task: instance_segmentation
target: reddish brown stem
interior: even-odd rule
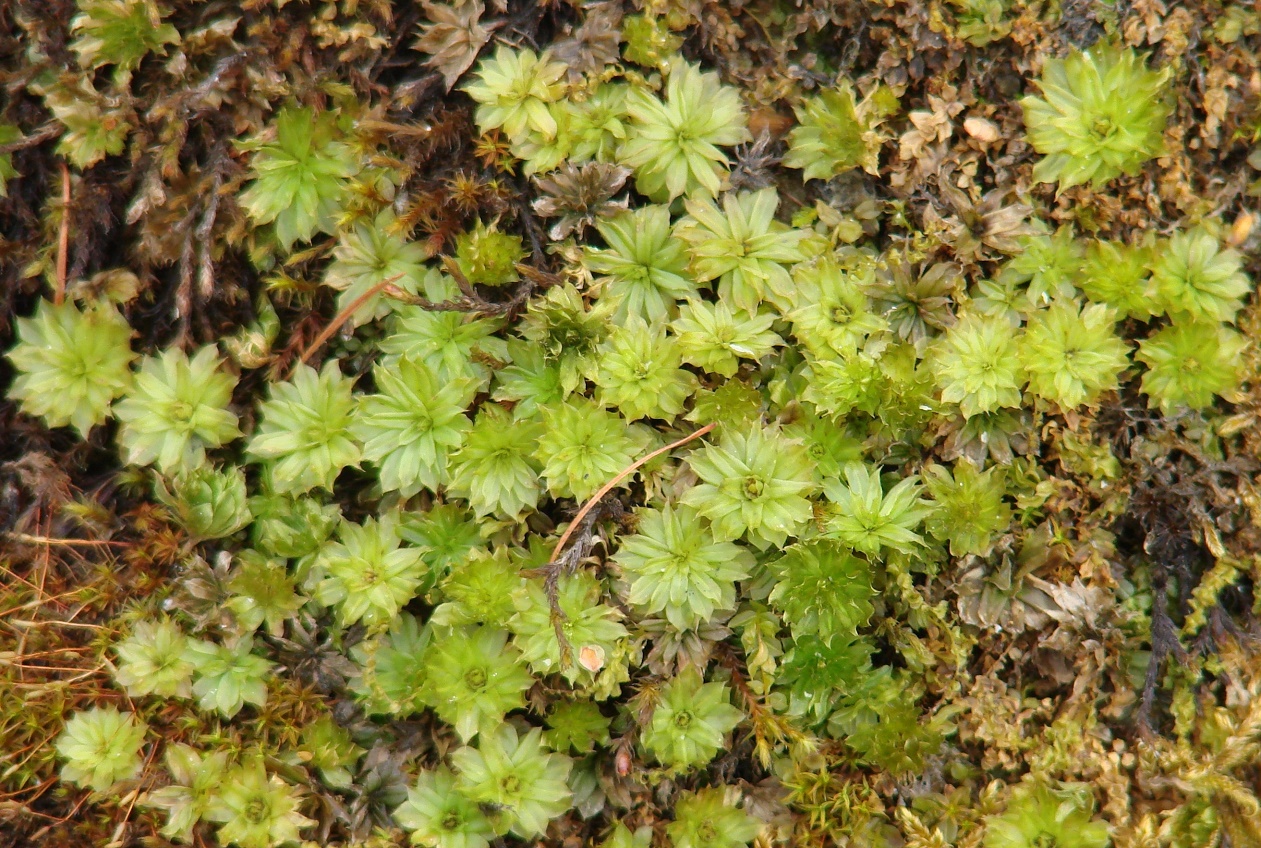
[[[297,364],[304,364],[363,304],[405,275],[401,273],[382,280],[357,297],[343,308],[307,348],[300,356]]]
[[[63,303],[66,291],[68,259],[71,189],[69,168],[63,161],[60,165],[62,181],[62,216],[59,228],[58,251],[56,261],[56,286],[54,292],[54,303],[59,306]]]
[[[623,479],[656,457],[683,445],[713,430],[717,423],[710,423],[683,438],[671,443],[648,454],[625,468],[593,495],[583,506],[569,525],[554,549],[551,560],[557,563],[571,536],[581,524],[583,519],[599,501]]]

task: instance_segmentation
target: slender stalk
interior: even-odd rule
[[[56,261],[56,286],[54,292],[54,304],[59,306],[63,303],[66,291],[69,241],[71,187],[69,170],[65,163],[61,161],[60,166],[62,182],[62,215],[59,227],[58,249]]]
[[[405,275],[400,273],[382,280],[357,297],[343,308],[306,349],[299,358],[297,364],[304,364],[363,304]]]
[[[592,496],[577,513],[556,545],[551,558],[552,562],[557,562],[571,536],[581,524],[583,519],[605,495],[623,479],[656,457],[696,439],[713,430],[717,423],[709,423],[685,437],[658,449],[639,459],[621,471]]]

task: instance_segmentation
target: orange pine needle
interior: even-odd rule
[[[62,181],[62,215],[59,228],[58,250],[56,262],[56,287],[54,291],[54,304],[59,306],[63,303],[66,289],[68,260],[71,188],[69,170],[65,163],[61,161],[60,166]]]
[[[557,562],[571,536],[583,519],[597,503],[623,479],[656,457],[700,437],[714,429],[716,422],[711,422],[685,437],[653,451],[625,468],[607,483],[588,500],[573,519],[557,544],[551,558],[552,562]]]
[[[380,281],[344,307],[306,349],[298,359],[298,364],[304,364],[328,339],[332,337],[351,315],[370,299],[401,278],[404,274],[400,273]]]

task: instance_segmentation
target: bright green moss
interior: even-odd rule
[[[478,220],[475,225],[458,236],[456,244],[456,261],[461,271],[470,283],[494,286],[502,286],[520,279],[516,266],[526,255],[521,237],[503,232],[494,224],[488,225]]]
[[[784,555],[771,563],[770,568],[777,581],[767,600],[783,615],[795,638],[812,635],[827,639],[851,635],[868,622],[875,610],[870,601],[875,593],[871,581],[871,566],[843,544],[828,539],[795,544],[786,549]]]
[[[542,56],[530,49],[513,50],[501,44],[493,56],[482,59],[475,78],[463,88],[479,105],[475,119],[483,132],[501,127],[512,140],[521,140],[530,129],[550,138],[556,136],[557,126],[546,105],[563,96],[566,87],[560,80],[565,71],[565,65],[551,60],[546,51]]]
[[[467,742],[477,734],[488,735],[501,725],[506,713],[525,706],[524,692],[535,682],[521,660],[519,650],[507,643],[509,633],[493,627],[466,627],[439,634],[425,656],[425,671],[421,697],[445,721],[454,726],[461,740]]]
[[[316,823],[299,812],[302,800],[298,790],[274,774],[268,775],[260,759],[236,767],[225,775],[222,788],[215,796],[205,817],[220,824],[217,833],[220,840],[247,848],[273,848],[284,843],[298,841],[302,830]]]
[[[120,711],[112,707],[100,707],[74,714],[69,720],[56,742],[57,753],[66,761],[61,770],[62,779],[103,793],[119,781],[137,775],[141,769],[140,750],[148,729],[143,721],[139,721],[134,713]]]
[[[1013,512],[1005,501],[1006,489],[1002,469],[992,468],[983,472],[969,460],[962,459],[949,469],[939,465],[930,465],[925,468],[924,482],[933,499],[935,510],[926,520],[926,527],[931,535],[939,541],[948,544],[952,555],[984,554],[990,549],[993,538],[1008,526]]]
[[[1095,302],[1111,306],[1124,315],[1142,320],[1149,318],[1160,311],[1156,285],[1152,279],[1150,268],[1154,251],[1152,244],[1129,245],[1123,242],[1093,241],[1087,246],[1084,264],[1079,284],[1086,297]]]
[[[1021,387],[1026,379],[1019,355],[1019,334],[1005,321],[970,315],[964,317],[945,334],[932,361],[943,401],[957,404],[965,417],[994,411],[1004,407],[1019,407],[1021,402]]]
[[[71,47],[78,54],[80,64],[94,69],[114,64],[117,73],[122,74],[136,69],[145,56],[151,52],[166,55],[165,45],[180,43],[180,34],[173,25],[160,21],[164,12],[153,0],[79,0],[80,13],[71,21],[71,30],[78,34]]]
[[[157,357],[145,357],[128,396],[115,405],[114,413],[121,423],[118,439],[130,462],[137,464],[154,464],[166,471],[197,467],[205,461],[205,449],[218,447],[241,435],[236,414],[228,409],[237,379],[220,369],[222,364],[214,347],[206,346],[190,359],[182,350],[168,349]]]
[[[536,674],[560,674],[571,683],[590,683],[615,653],[618,642],[626,637],[627,631],[619,621],[621,614],[615,608],[599,602],[603,592],[595,580],[584,572],[560,581],[557,602],[561,615],[559,627],[554,624],[550,605],[543,588],[533,581],[512,596],[517,612],[508,622],[522,655]]]
[[[743,713],[729,703],[729,689],[721,683],[703,683],[697,670],[689,668],[665,686],[654,709],[651,721],[642,736],[642,744],[653,757],[667,767],[683,770],[699,767],[710,761],[722,747],[724,738],[743,718]]]
[[[541,492],[538,469],[534,454],[542,429],[536,424],[512,421],[507,412],[498,406],[483,406],[463,445],[453,458],[449,491],[467,500],[474,513],[480,516],[495,513],[515,517],[536,505]]]
[[[773,188],[756,192],[723,195],[721,209],[713,201],[689,199],[684,203],[689,214],[676,225],[675,234],[688,245],[691,272],[702,282],[717,280],[719,299],[752,314],[764,299],[772,295],[788,298],[794,286],[786,265],[806,259],[800,245],[807,233],[791,229],[774,219],[780,199]]]
[[[1176,233],[1166,244],[1161,245],[1152,264],[1152,278],[1158,298],[1165,311],[1176,319],[1189,318],[1194,321],[1232,321],[1242,305],[1242,298],[1252,290],[1252,283],[1242,269],[1242,258],[1236,250],[1222,247],[1217,237],[1202,226],[1189,231]]]
[[[306,603],[307,598],[296,591],[296,579],[289,571],[284,562],[266,557],[250,550],[241,552],[240,560],[228,585],[233,595],[224,606],[231,611],[241,633],[252,633],[265,624],[269,636],[280,637],[284,630],[284,624]]]
[[[310,841],[474,848],[526,843],[737,848],[749,844],[1104,848],[1110,835],[1085,788],[1043,782],[1075,771],[1104,782],[1117,843],[1243,844],[1248,713],[1249,679],[1220,635],[1247,606],[1248,494],[1239,475],[1191,472],[1246,465],[1256,404],[1247,251],[1255,246],[1242,186],[1211,167],[1251,132],[1239,69],[1248,31],[1224,41],[1196,9],[1165,17],[1165,70],[1111,41],[1054,59],[1039,41],[1008,0],[949,0],[924,20],[875,8],[881,54],[822,4],[569,3],[538,10],[480,2],[424,2],[393,20],[353,1],[312,16],[293,3],[239,20],[149,0],[81,0],[67,40],[20,8],[11,16],[30,71],[9,73],[14,106],[0,130],[0,179],[13,193],[20,308],[43,276],[66,306],[43,302],[15,327],[12,455],[0,467],[14,629],[6,675],[25,692],[0,718],[19,755],[2,794],[60,816],[77,795],[46,787],[59,754],[63,780],[164,812],[163,837],[265,848]],[[1220,561],[1180,566],[1167,591],[1189,593],[1204,633],[1172,664],[1147,631],[1178,604],[1160,594],[1159,537],[1211,490],[1203,541]],[[1155,757],[1124,747],[1150,661]],[[1040,92],[1023,99],[1028,144],[1011,135],[1013,71],[1041,65]],[[1155,173],[1174,91],[1203,126],[1170,128],[1170,167]],[[69,839],[108,841],[109,809],[64,822]],[[428,72],[405,74],[400,23],[416,20]],[[1182,470],[1175,488],[1140,485],[1170,454]],[[55,191],[55,151],[73,167],[67,211]],[[142,815],[122,837],[158,840]],[[116,250],[136,271],[99,270]],[[1227,62],[1204,63],[1199,31]],[[80,65],[51,73],[64,46]],[[40,427],[75,426],[85,445]],[[966,41],[961,63],[932,56]],[[1124,799],[1157,789],[1126,818]],[[98,705],[132,698],[135,716]]]
[[[642,319],[634,318],[612,334],[603,345],[593,380],[599,388],[599,396],[604,405],[616,407],[627,420],[654,418],[669,421],[682,412],[686,401],[697,388],[697,378],[690,372],[682,369],[681,352],[676,338],[666,336],[662,327],[652,330]]]
[[[406,240],[398,230],[398,224],[393,211],[386,209],[377,214],[374,219],[357,223],[341,235],[333,253],[334,258],[324,277],[324,284],[339,291],[338,307],[343,310],[356,300],[367,295],[371,289],[386,280],[406,292],[416,295],[426,275],[423,263],[426,257],[424,246]],[[367,299],[352,313],[351,320],[357,325],[387,316],[390,310],[390,303],[378,292]]]
[[[385,491],[399,491],[406,497],[423,489],[436,491],[449,481],[449,456],[461,447],[472,425],[465,413],[475,393],[475,381],[470,378],[460,378],[442,383],[424,362],[405,356],[391,367],[377,366],[373,371],[378,393],[360,396],[351,430],[363,445],[363,458],[377,465],[380,484]]]
[[[736,90],[720,84],[717,73],[701,71],[699,67],[677,59],[669,68],[664,100],[637,86],[628,94],[627,111],[632,121],[628,139],[618,149],[618,161],[635,169],[638,191],[658,203],[682,196],[718,196],[729,159],[721,149],[748,140],[747,119]]]
[[[1096,402],[1101,394],[1117,387],[1119,374],[1128,364],[1128,348],[1114,333],[1115,315],[1106,307],[1095,303],[1082,309],[1069,302],[1059,301],[1046,310],[1041,310],[1030,316],[1029,323],[1020,345],[1020,360],[1029,379],[1029,390],[1033,395],[1056,402],[1065,410]]]
[[[341,140],[335,113],[314,114],[314,110],[289,106],[282,109],[276,119],[275,141],[252,144],[256,148],[252,161],[253,180],[241,196],[240,203],[259,224],[273,224],[279,245],[288,252],[296,241],[308,241],[318,232],[334,232],[337,218],[348,198],[347,182],[358,170],[358,164],[349,146]]]
[[[717,610],[733,609],[736,598],[736,582],[750,576],[753,561],[748,551],[730,542],[718,541],[694,509],[685,506],[673,508],[668,505],[661,510],[648,510],[639,517],[638,532],[623,539],[615,560],[630,580],[629,602],[653,614],[663,614],[672,625],[680,630],[695,628],[711,618]]]
[[[509,725],[503,725],[497,733],[480,738],[476,747],[463,747],[453,753],[452,760],[457,772],[457,786],[464,795],[497,811],[497,830],[508,831],[525,838],[543,834],[549,820],[563,813],[569,808],[571,793],[565,782],[573,765],[569,757],[544,751],[540,729],[536,728],[521,736]]]
[[[92,427],[108,417],[111,402],[131,385],[132,377],[129,367],[134,355],[130,348],[131,327],[112,305],[98,304],[82,309],[70,301],[58,305],[42,300],[34,316],[17,320],[18,343],[9,351],[8,358],[17,372],[8,395],[21,402],[24,413],[42,417],[50,427],[73,426],[85,439]]]
[[[1102,43],[1084,52],[1074,51],[1065,59],[1048,58],[1038,83],[1042,96],[1028,96],[1021,101],[1030,144],[1046,157],[1034,167],[1034,179],[1044,182],[1058,181],[1061,190],[1089,181],[1097,190],[1116,176],[1136,173],[1145,162],[1163,152],[1163,131],[1172,106],[1167,87],[1172,70],[1148,71],[1140,54],[1114,43]]]
[[[609,247],[602,249],[587,248],[586,265],[605,287],[600,296],[618,304],[613,319],[620,322],[633,314],[650,321],[659,321],[677,313],[676,301],[697,297],[699,289],[687,273],[687,260],[684,243],[672,235],[669,212],[666,207],[651,205],[623,213],[611,220],[599,222],[596,228]]]
[[[876,128],[897,109],[898,99],[887,87],[878,87],[867,96],[859,100],[848,82],[843,81],[838,87],[805,100],[795,110],[799,125],[788,134],[789,150],[784,160],[785,166],[801,169],[805,180],[828,179],[859,166],[870,173],[878,173],[877,156],[883,138]]]
[[[480,805],[464,794],[450,770],[444,767],[434,771],[421,773],[413,787],[408,790],[406,801],[394,810],[394,818],[404,828],[412,833],[412,844],[431,845],[440,848],[488,848],[497,832]]]
[[[348,626],[360,621],[370,628],[384,628],[416,593],[425,575],[425,569],[420,550],[401,546],[397,528],[397,516],[386,514],[379,520],[367,518],[363,524],[343,522],[336,541],[327,546],[320,556],[320,564],[327,575],[317,586],[314,598],[326,606],[335,606],[339,623]]]
[[[194,664],[187,655],[188,638],[176,623],[166,618],[137,622],[130,635],[114,646],[118,659],[114,675],[115,681],[134,697],[154,694],[165,698],[190,696]]]
[[[257,460],[269,463],[273,488],[280,493],[304,494],[315,488],[331,489],[342,468],[358,465],[363,453],[351,430],[355,403],[352,394],[352,382],[341,374],[337,361],[329,360],[319,373],[305,364],[299,364],[289,382],[273,384],[270,399],[264,403],[260,411],[261,421],[247,447],[247,452]]]
[[[769,330],[775,320],[771,314],[747,313],[741,310],[734,310],[725,302],[712,303],[697,299],[690,300],[681,308],[679,317],[671,325],[679,340],[684,361],[708,371],[727,377],[735,375],[741,359],[756,361],[785,342],[778,334]]]
[[[250,524],[253,516],[248,503],[246,478],[242,468],[231,466],[221,470],[208,465],[202,465],[192,469],[179,472],[167,480],[155,479],[155,495],[170,511],[177,525],[183,528],[190,538],[201,541],[228,537]]]
[[[191,843],[193,831],[198,822],[207,816],[226,772],[228,756],[226,752],[216,751],[204,754],[189,745],[175,744],[167,747],[164,754],[164,763],[174,782],[143,795],[140,804],[165,810],[168,817],[160,832],[168,838]]]
[[[261,707],[267,702],[266,680],[275,664],[253,653],[255,645],[252,637],[246,636],[228,645],[201,640],[189,644],[188,655],[195,667],[196,675],[192,691],[202,711],[216,711],[225,718],[230,719],[236,716],[246,703]]]
[[[717,445],[710,445],[689,455],[688,462],[702,482],[686,493],[682,501],[710,520],[715,537],[720,540],[732,540],[744,537],[760,549],[783,545],[786,539],[801,532],[813,514],[809,496],[816,491],[808,457],[802,446],[771,430],[753,429],[743,433],[727,431]]]
[[[509,358],[506,342],[495,334],[503,329],[503,320],[457,311],[434,311],[408,305],[397,308],[389,322],[390,331],[380,342],[380,350],[389,355],[385,360],[389,363],[402,356],[411,356],[421,360],[443,381],[467,377],[481,385],[490,379],[492,372],[489,362],[503,362]],[[455,299],[459,293],[454,280],[436,269],[430,269],[424,280],[423,294],[432,301],[443,302]]]
[[[674,848],[737,848],[748,845],[762,829],[759,821],[747,812],[728,803],[723,788],[713,788],[685,793],[677,803],[675,821],[668,825],[667,830]]]
[[[1164,413],[1169,414],[1181,407],[1200,409],[1211,404],[1215,395],[1221,395],[1236,387],[1240,378],[1241,354],[1246,344],[1245,339],[1231,328],[1217,324],[1185,322],[1166,327],[1140,343],[1136,358],[1148,366],[1142,377],[1142,390]]]
[[[604,484],[646,451],[649,441],[647,431],[640,426],[632,424],[584,398],[568,401],[542,412],[543,428],[533,455],[541,467],[548,491],[555,497],[571,497],[583,502]],[[621,485],[631,484],[628,478]]]
[[[1005,813],[987,819],[984,841],[985,848],[1037,848],[1050,844],[1058,848],[1105,848],[1109,843],[1109,829],[1104,821],[1092,818],[1094,807],[1092,798],[1084,786],[1071,786],[1061,790],[1026,783],[1015,791]]]
[[[874,557],[884,549],[913,553],[924,541],[918,530],[923,520],[932,513],[932,505],[920,496],[921,482],[913,476],[902,478],[885,492],[879,468],[852,463],[845,467],[844,481],[828,481],[823,488],[832,507],[827,518],[826,534],[856,550]]]

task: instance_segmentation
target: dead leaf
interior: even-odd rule
[[[964,120],[963,125],[965,132],[973,138],[984,143],[992,143],[998,140],[1000,136],[999,128],[991,121],[980,117],[970,116]]]
[[[479,24],[486,7],[481,0],[468,0],[455,5],[425,3],[424,8],[430,22],[421,26],[421,36],[413,47],[417,50],[431,55],[424,64],[439,71],[443,76],[447,90],[452,89],[459,78],[468,70],[490,38],[498,23],[486,27]]]

